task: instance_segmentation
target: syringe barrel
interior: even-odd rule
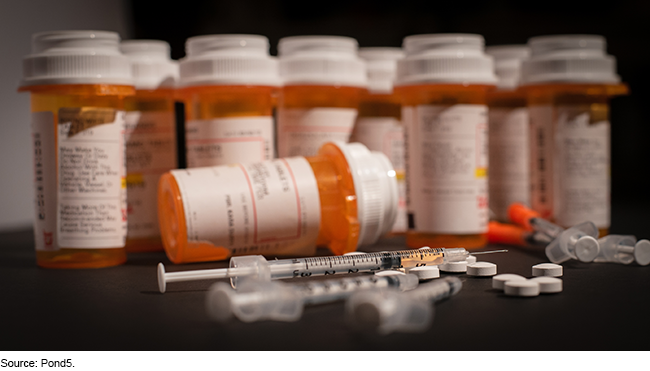
[[[419,286],[415,289],[404,293],[404,296],[417,300],[427,301],[431,303],[435,303],[454,295],[462,288],[462,281],[457,277],[447,277],[425,284]]]
[[[444,263],[450,262],[461,261],[465,260],[469,255],[468,251],[466,249],[462,248],[444,248]]]
[[[379,277],[373,275],[369,275],[328,280],[324,281],[313,281],[302,284],[295,285],[295,288],[304,299],[304,304],[320,304],[344,299],[353,293],[360,290],[370,289],[394,288],[400,291],[404,291],[411,290],[417,287],[419,281],[417,276],[410,274],[402,275]]]

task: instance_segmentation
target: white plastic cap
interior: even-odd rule
[[[403,48],[406,54],[405,58],[399,61],[397,65],[397,78],[396,85],[409,85],[429,83],[480,84],[494,85],[497,81],[494,71],[492,58],[484,53],[484,40],[482,36],[471,34],[425,34],[406,37],[403,42]]]
[[[285,85],[329,85],[363,87],[367,86],[366,67],[364,61],[357,56],[358,44],[356,40],[348,37],[330,36],[294,36],[280,39],[278,46],[278,53],[280,64],[280,75]]]
[[[280,84],[277,59],[269,55],[269,43],[267,37],[256,35],[246,35],[231,34],[227,35],[208,35],[189,38],[186,42],[186,57],[180,60],[180,86],[211,85],[243,85],[276,86]]]
[[[583,222],[564,231],[546,247],[545,251],[547,256],[551,262],[558,264],[562,263],[570,259],[576,259],[585,262],[592,262],[598,256],[600,249],[597,239],[599,233],[598,229],[593,222]]]
[[[604,37],[596,35],[559,35],[557,36],[543,36],[531,38],[528,43],[531,49],[531,58],[522,64],[522,83],[528,85],[546,83],[620,83],[620,78],[616,73],[616,58],[606,54],[606,41]]]
[[[650,241],[646,239],[642,239],[637,242],[635,246],[634,252],[634,256],[636,261],[638,265],[645,266],[650,264]]]
[[[354,143],[333,142],[344,154],[353,178],[357,200],[357,210],[360,227],[358,246],[370,245],[375,243],[379,238],[390,231],[397,216],[398,194],[396,174],[390,161],[383,153],[369,150],[363,144]]]
[[[367,74],[368,80],[368,89],[371,93],[378,94],[388,94],[392,93],[394,81],[396,76],[397,60],[404,58],[404,53],[401,48],[381,47],[368,47],[366,48],[360,48],[358,53],[361,58],[366,61]]]
[[[135,88],[142,90],[152,90],[165,87],[174,87],[178,79],[179,72],[178,63],[170,58],[170,47],[167,42],[159,40],[130,40],[121,42],[120,47],[123,54],[127,56],[131,63],[132,72]]]
[[[96,84],[133,85],[129,61],[119,50],[120,37],[116,32],[84,30],[80,31],[52,31],[37,33],[32,36],[32,53],[23,58],[23,78],[20,86],[75,84]]]
[[[497,86],[499,90],[514,90],[519,86],[521,77],[521,65],[522,61],[530,57],[530,48],[525,45],[502,45],[498,46],[486,47],[486,53],[492,56],[494,60],[495,70],[498,80]]]

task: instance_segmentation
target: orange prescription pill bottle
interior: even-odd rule
[[[188,168],[266,160],[275,158],[273,110],[275,103],[275,95],[280,83],[277,60],[269,55],[269,42],[265,36],[228,34],[226,35],[208,35],[189,38],[186,43],[186,57],[180,60],[180,78],[179,97],[185,104],[186,120],[185,124],[187,163]]]
[[[358,54],[366,63],[368,82],[368,88],[360,94],[359,110],[358,116],[349,142],[358,142],[364,144],[371,150],[383,152],[391,161],[396,172],[399,196],[398,213],[395,223],[391,231],[394,234],[404,234],[407,229],[406,206],[406,184],[404,170],[404,131],[401,122],[401,104],[398,97],[393,91],[397,60],[403,58],[402,48],[378,47],[370,47],[368,48],[360,48]]]
[[[165,251],[170,260],[175,263],[223,260],[236,255],[260,254],[270,256],[307,256],[315,254],[317,246],[326,246],[333,253],[338,255],[353,251],[359,246],[371,244],[391,229],[397,213],[397,188],[395,173],[389,160],[380,152],[371,152],[360,143],[347,144],[338,142],[323,145],[316,156],[287,158],[258,162],[172,171],[162,176],[159,188],[159,216]]]
[[[126,142],[127,196],[127,214],[128,222],[126,248],[128,252],[163,251],[157,217],[157,187],[160,176],[164,173],[177,167],[176,129],[174,107],[174,90],[178,75],[178,64],[170,59],[170,48],[167,42],[156,40],[127,40],[120,44],[121,51],[130,59],[136,95],[125,98],[126,122],[125,138]]]
[[[366,77],[365,64],[357,55],[358,44],[354,39],[346,37],[322,36],[297,36],[280,39],[278,46],[280,73],[283,83],[278,99],[277,123],[278,135],[278,157],[299,156],[314,156],[322,144],[331,141],[348,142],[358,111],[359,95],[366,86]]]
[[[125,241],[127,232],[124,129],[125,125],[124,97],[135,94],[129,62],[119,49],[119,35],[113,32],[97,31],[53,31],[34,34],[32,38],[32,53],[23,58],[23,77],[19,91],[31,92],[31,120],[34,151],[35,220],[34,228],[37,265],[48,268],[94,268],[118,265],[126,261]]]
[[[606,54],[606,42],[603,37],[594,35],[561,35],[530,38],[531,57],[522,64],[522,81],[527,94],[530,119],[531,159],[531,207],[546,218],[565,228],[587,221],[594,222],[603,236],[610,225],[610,186],[611,180],[609,100],[613,96],[627,94],[627,86],[621,83],[616,71],[615,58]]]
[[[530,54],[529,48],[523,44],[486,47],[486,53],[494,58],[495,70],[498,80],[497,89],[489,92],[487,97],[489,110],[488,118],[489,124],[489,206],[493,218],[502,222],[508,222],[508,208],[512,203],[530,204],[529,155],[529,123],[526,97],[523,90],[519,89],[521,65],[521,61],[527,58]]]
[[[408,222],[406,242],[409,247],[418,248],[423,246],[476,248],[484,246],[487,241],[488,215],[488,131],[486,94],[496,83],[492,58],[484,54],[484,40],[482,36],[469,34],[431,34],[405,37],[403,44],[405,58],[398,61],[397,69],[396,92],[400,95],[402,103],[402,119],[405,129]]]

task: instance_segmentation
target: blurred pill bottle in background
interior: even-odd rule
[[[278,98],[277,126],[278,134],[278,157],[299,156],[313,156],[324,143],[334,141],[348,142],[358,113],[359,96],[366,87],[367,81],[365,64],[357,55],[358,45],[356,40],[347,37],[325,36],[296,36],[279,39],[278,54],[283,85]]]
[[[178,167],[174,105],[174,91],[178,76],[178,64],[170,58],[170,48],[167,42],[156,40],[127,40],[120,44],[121,51],[130,60],[136,95],[125,98],[126,122],[125,138],[126,142],[126,155],[127,215],[128,221],[126,246],[127,252],[163,251],[158,224],[157,207],[157,185],[162,174]]]
[[[334,254],[339,255],[356,250],[358,246],[370,245],[392,229],[397,212],[397,187],[395,172],[386,156],[379,152],[370,152],[362,143],[325,143],[315,156],[283,158],[267,161],[170,171],[162,176],[159,188],[159,220],[166,254],[172,262],[177,263],[222,260],[238,255],[292,256],[310,256],[315,254],[317,246],[326,247]]]
[[[532,56],[522,64],[522,85],[527,95],[530,119],[531,207],[545,218],[567,228],[585,221],[593,221],[599,229],[601,235],[606,234],[610,226],[611,202],[610,198],[611,172],[609,101],[612,96],[628,94],[628,87],[621,83],[616,71],[616,58],[606,54],[606,41],[602,36],[592,35],[535,36],[528,41]]]
[[[185,105],[185,135],[187,168],[219,165],[233,163],[266,160],[275,158],[273,112],[279,81],[277,60],[269,55],[269,42],[265,36],[225,34],[200,36],[189,38],[186,42],[186,57],[180,60],[180,77],[178,97]]]
[[[407,229],[406,206],[406,184],[404,170],[404,131],[401,121],[401,104],[399,98],[393,91],[397,60],[403,58],[404,54],[400,48],[380,47],[370,47],[368,48],[360,48],[358,54],[366,63],[368,82],[368,88],[360,94],[359,110],[350,141],[362,143],[371,150],[383,152],[390,160],[396,172],[399,194],[398,215],[390,234],[404,234]]]
[[[508,222],[508,207],[514,203],[530,206],[529,145],[529,125],[527,105],[525,93],[519,88],[521,65],[521,61],[529,57],[530,51],[526,45],[504,45],[486,47],[486,53],[494,58],[495,72],[498,78],[497,89],[488,93],[489,159],[489,206],[494,218],[501,222]]]
[[[484,54],[484,40],[482,36],[469,34],[431,34],[405,37],[403,44],[405,58],[398,61],[397,70],[396,91],[402,102],[402,121],[405,128],[408,229],[406,242],[409,247],[418,248],[423,246],[479,248],[487,244],[488,218],[488,113],[486,96],[489,89],[493,89],[496,82],[492,58]]]
[[[94,268],[118,265],[126,261],[125,239],[127,233],[125,147],[124,133],[125,127],[124,98],[135,94],[129,61],[119,50],[120,37],[117,33],[102,31],[52,31],[34,34],[32,38],[32,53],[23,58],[23,77],[19,91],[31,92],[31,119],[34,157],[35,215],[35,242],[37,265],[47,268]]]

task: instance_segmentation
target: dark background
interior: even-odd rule
[[[464,286],[458,296],[437,305],[433,327],[423,334],[398,334],[366,337],[350,332],[343,319],[343,303],[308,308],[301,321],[293,323],[263,322],[248,325],[237,321],[219,326],[208,319],[204,309],[204,299],[210,280],[172,284],[164,296],[156,292],[155,265],[162,260],[170,271],[228,266],[226,262],[173,266],[162,253],[133,254],[125,265],[97,270],[56,270],[36,268],[32,231],[28,229],[0,234],[0,318],[4,319],[0,344],[2,350],[472,350],[648,350],[650,291],[649,267],[567,262],[564,266],[564,293],[528,299],[507,297],[491,289],[491,279],[461,276]],[[524,44],[531,36],[574,33],[601,34],[608,39],[608,52],[618,58],[618,72],[631,89],[631,95],[612,100],[612,231],[650,239],[647,187],[650,167],[648,110],[644,105],[648,100],[647,46],[650,3],[639,1],[618,1],[602,4],[589,1],[499,1],[487,3],[476,1],[381,1],[333,0],[328,2],[231,0],[227,1],[188,0],[170,3],[146,0],[67,0],[68,7],[54,1],[1,0],[0,16],[6,15],[3,49],[15,38],[13,54],[7,52],[1,66],[6,73],[4,103],[14,96],[20,56],[27,54],[31,32],[68,28],[116,30],[125,38],[161,39],[170,42],[175,60],[184,56],[184,41],[191,36],[222,33],[248,33],[268,36],[274,55],[278,40],[284,36],[311,34],[345,35],[356,38],[361,46],[400,46],[404,36],[425,33],[467,32],[484,35],[487,45]],[[514,273],[529,276],[531,265],[547,261],[543,252],[512,249],[506,254],[486,255],[485,260],[498,264],[499,273]],[[10,138],[0,159],[20,158],[8,144],[30,148],[27,96],[20,116],[3,116],[2,138]],[[25,175],[18,174],[18,168],[2,171],[3,181],[16,177],[15,188],[0,187],[8,198],[19,198],[17,193],[31,183],[31,165]],[[371,251],[403,248],[402,237],[371,246]],[[0,114],[18,112],[18,104],[10,103]],[[2,211],[16,217],[9,204],[0,204]],[[601,360],[604,353],[599,354],[582,361]],[[555,356],[544,361],[560,364]],[[22,128],[20,132],[9,132],[13,127]],[[23,156],[31,161],[30,149]],[[465,357],[460,363],[475,360]],[[114,7],[118,1],[125,9]],[[13,29],[23,25],[21,33]],[[487,246],[489,250],[504,246]]]
[[[271,0],[263,1],[245,0],[229,1],[187,0],[164,6],[160,1],[144,0],[132,0],[130,4],[132,12],[132,27],[134,38],[164,40],[170,43],[174,60],[184,57],[184,43],[187,38],[199,35],[227,33],[261,34],[269,38],[272,54],[277,55],[277,44],[280,38],[295,35],[341,35],[356,38],[361,47],[376,46],[400,46],[404,36],[427,33],[474,33],[483,35],[487,45],[524,44],[532,36],[556,34],[596,34],[606,36],[609,53],[617,58],[619,76],[630,86],[631,95],[613,99],[611,111],[612,133],[612,232],[634,234],[641,238],[650,238],[650,228],[646,228],[650,219],[645,211],[650,205],[647,185],[650,179],[650,151],[647,142],[650,137],[649,112],[643,105],[650,100],[646,42],[649,29],[650,1],[607,1],[606,6],[594,1],[485,1],[351,0],[310,1],[298,0]]]

